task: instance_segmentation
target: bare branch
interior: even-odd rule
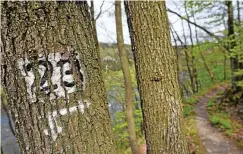
[[[100,11],[95,19],[95,21],[99,18],[102,13],[102,8],[104,4],[104,0],[103,0],[101,6],[100,7]]]
[[[189,23],[199,28],[205,32],[212,37],[219,41],[220,39],[218,36],[209,31],[205,28],[199,25],[194,22],[191,21],[185,17],[184,17],[178,13],[169,9],[168,7],[167,10],[167,11],[176,15],[182,19],[187,21]]]

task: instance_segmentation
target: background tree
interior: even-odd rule
[[[3,55],[2,68],[4,73],[2,77],[3,84],[6,91],[7,100],[15,126],[15,132],[19,143],[20,151],[26,153],[116,153],[116,147],[113,138],[104,85],[101,74],[100,60],[92,22],[87,2],[3,2],[2,7],[1,38]]]
[[[183,132],[181,99],[177,74],[178,76],[177,67],[177,61],[175,53],[171,45],[168,22],[166,11],[165,2],[162,1],[158,2],[137,2],[125,1],[125,7],[128,20],[129,29],[132,43],[132,48],[134,55],[136,72],[138,83],[139,91],[141,98],[143,117],[145,128],[145,135],[148,154],[153,153],[163,153],[184,154],[188,153],[187,146]]]
[[[122,1],[116,1],[115,4],[115,13],[116,23],[117,41],[117,45],[119,53],[124,80],[126,96],[126,117],[128,125],[128,131],[132,154],[136,154],[137,149],[136,132],[133,114],[133,92],[132,81],[129,68],[129,64],[127,54],[125,49],[124,46],[122,22],[121,2]]]
[[[216,1],[213,2],[209,1],[193,2],[195,1],[187,1],[189,8],[189,12],[190,12],[195,15],[203,12],[207,10],[219,10],[214,12],[209,16],[205,18],[207,19],[206,23],[215,27],[219,26],[223,24],[225,28],[226,29],[222,31],[212,32],[208,29],[207,28],[200,25],[194,20],[194,22],[189,19],[191,18],[187,18],[171,9],[166,9],[169,10],[167,11],[176,15],[187,22],[196,27],[210,36],[210,43],[213,43],[212,39],[215,40],[217,46],[222,50],[225,55],[225,67],[226,65],[226,53],[229,57],[230,55],[231,67],[231,84],[234,91],[239,91],[242,87],[240,83],[241,83],[243,77],[242,76],[242,69],[240,64],[240,60],[237,60],[242,57],[242,55],[239,49],[240,47],[238,43],[236,43],[236,40],[240,40],[239,39],[241,35],[240,29],[242,29],[242,25],[237,27],[238,31],[237,30],[238,35],[236,39],[235,34],[236,34],[235,30],[235,26],[239,23],[240,6],[241,2],[236,2],[237,7],[234,7],[232,1],[228,1],[224,2]],[[234,22],[233,11],[234,13],[234,8],[236,8],[237,14],[237,22]],[[227,20],[227,25],[226,23]],[[226,77],[226,72],[225,75]]]

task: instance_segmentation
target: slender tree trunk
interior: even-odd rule
[[[227,77],[227,72],[226,74],[227,68],[226,69],[227,66],[227,59],[226,52],[224,52],[224,81],[226,81]]]
[[[136,130],[133,114],[133,93],[132,82],[129,68],[129,64],[127,54],[125,48],[124,50],[124,46],[123,33],[122,22],[121,1],[116,1],[115,4],[115,11],[116,25],[117,39],[117,43],[119,54],[120,59],[121,61],[121,65],[123,73],[125,87],[126,95],[126,115],[128,126],[128,131],[131,148],[132,154],[136,154],[137,152]]]
[[[174,31],[175,35],[176,34],[178,40],[181,44],[184,49],[185,50],[181,49],[183,50],[185,54],[186,64],[190,79],[191,87],[193,89],[192,87],[193,87],[192,82],[193,82],[193,78],[192,76],[190,67],[189,62],[189,56],[187,51],[188,49],[186,44],[184,43],[183,42],[180,38],[178,34],[173,27],[173,25],[171,25],[171,30]],[[187,93],[187,95],[191,95],[189,94],[191,93],[193,93],[193,91],[191,92],[191,89],[189,90],[188,91],[186,87],[183,83],[183,86]],[[184,34],[183,35],[185,39],[185,34],[184,29],[183,27],[183,32]],[[183,23],[182,24],[183,26]]]
[[[214,83],[215,82],[214,77],[214,75],[210,69],[207,64],[204,56],[202,52],[200,51],[199,51],[201,56],[205,67],[210,77],[212,82]],[[197,44],[199,46],[199,50],[200,50],[200,43],[198,38],[197,27],[195,27],[195,32]],[[195,24],[196,22],[196,18],[195,20],[194,12],[192,16],[193,18]]]
[[[240,2],[241,1],[237,0],[237,17],[238,23],[240,26],[241,22],[240,15],[241,17],[240,12]]]
[[[190,62],[190,57],[188,53],[189,53],[188,50],[189,50],[187,46],[187,36],[185,35],[185,31],[183,21],[181,21],[182,23],[183,34],[184,40],[184,44],[185,50],[184,50],[186,62],[187,67],[190,79],[192,91],[194,93],[196,92],[195,88],[193,70],[191,69]]]
[[[164,1],[144,2],[139,2],[125,1],[125,6],[132,44],[132,48],[134,55],[138,85],[141,98],[143,117],[145,128],[145,135],[148,154],[166,154],[170,153],[177,154],[187,154],[188,150],[183,131],[181,97],[179,87],[177,67],[177,60],[176,55],[171,45],[171,41],[169,31],[168,19],[167,17],[165,3]]]
[[[119,56],[121,60],[121,64],[124,80],[126,95],[126,112],[128,131],[129,139],[132,151],[132,154],[136,154],[137,152],[137,144],[136,133],[136,129],[134,121],[133,112],[133,98],[132,81],[130,73],[128,60],[126,51],[124,48],[124,47],[123,33],[122,22],[121,1],[116,1],[115,3],[115,7],[116,25],[117,45],[119,53]]]
[[[25,2],[2,2],[1,27],[1,36],[3,47],[3,59],[2,63],[7,66],[4,83],[4,88],[6,88],[7,99],[12,116],[15,123],[15,131],[21,153],[110,153],[116,153],[115,143],[113,139],[111,122],[109,116],[105,90],[101,74],[100,59],[94,32],[94,26],[92,22],[87,2]]]
[[[189,28],[191,45],[191,50],[190,48],[191,52],[191,57],[192,71],[193,81],[194,89],[194,93],[197,93],[198,92],[198,88],[197,73],[195,61],[195,57],[193,53],[194,44],[193,40],[192,31],[190,23],[187,22]],[[184,2],[184,5],[187,18],[189,19],[189,15],[188,15],[186,2]]]
[[[208,73],[210,78],[213,83],[215,82],[213,73],[211,71],[207,64],[204,56],[202,52],[200,50],[200,54],[202,58],[204,65]]]
[[[171,27],[173,26],[170,24],[170,31],[172,35],[173,41],[174,39],[175,46],[174,47],[176,51],[176,55],[178,63],[177,64],[177,68],[178,70],[176,71],[181,72],[181,69],[179,61],[179,53],[180,55],[179,51],[180,52],[178,48],[177,41],[174,35],[173,31]],[[180,89],[181,94],[183,97],[184,93],[183,83],[180,82],[180,78],[178,74],[178,78]]]
[[[230,50],[234,48],[236,44],[235,42],[234,29],[234,23],[233,12],[233,8],[232,1],[227,1],[225,2],[227,7],[228,13],[228,37],[229,41],[228,50],[229,54],[231,52]],[[233,91],[236,91],[237,89],[236,81],[237,79],[234,74],[235,70],[237,69],[238,61],[237,56],[235,57],[230,57],[231,65],[231,82]]]

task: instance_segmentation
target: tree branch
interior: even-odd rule
[[[167,11],[171,13],[176,15],[182,19],[185,20],[189,23],[199,28],[205,32],[209,35],[214,38],[218,41],[221,39],[216,35],[209,31],[205,28],[199,25],[194,22],[193,22],[188,19],[184,17],[178,13],[169,9],[168,7],[167,10]]]
[[[103,0],[101,6],[100,7],[100,11],[96,18],[95,17],[95,21],[99,18],[102,13],[102,8],[104,4],[104,0]]]

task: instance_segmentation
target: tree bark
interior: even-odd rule
[[[5,2],[2,3],[1,28],[1,35],[3,54],[2,63],[7,66],[6,73],[2,78],[5,78],[4,87],[6,89],[7,99],[13,120],[15,124],[15,131],[21,153],[116,153],[116,148],[112,133],[112,128],[107,105],[104,85],[101,74],[100,60],[97,43],[95,39],[94,30],[87,2],[30,2]]]
[[[170,153],[177,154],[187,154],[188,150],[183,131],[181,97],[179,87],[176,55],[171,45],[171,41],[169,31],[168,19],[167,17],[165,3],[164,1],[144,2],[139,2],[125,1],[125,8],[128,19],[128,23],[132,44],[132,50],[134,54],[138,86],[141,98],[143,117],[145,128],[145,135],[148,154],[166,154]]]
[[[234,48],[236,44],[235,40],[234,29],[234,25],[233,10],[233,6],[232,1],[227,1],[224,3],[226,3],[228,14],[228,40],[229,38],[228,50],[229,54],[231,52],[230,50]],[[234,73],[237,68],[238,63],[238,59],[236,55],[235,57],[230,57],[231,65],[231,84],[233,91],[236,91],[237,90],[237,86],[236,83],[237,77],[235,77]]]
[[[121,5],[121,1],[116,1],[115,4],[115,11],[116,25],[117,39],[117,43],[119,54],[120,59],[121,61],[121,65],[123,73],[125,87],[126,97],[126,116],[128,125],[128,129],[129,139],[131,147],[132,154],[136,154],[137,153],[136,132],[135,124],[133,114],[133,93],[132,82],[129,68],[129,64],[127,54],[125,49],[124,48],[123,30],[122,25],[122,18]]]
[[[237,18],[239,26],[241,24],[241,20],[240,17],[241,19],[240,15],[241,17],[240,12],[240,2],[241,1],[237,0]]]
[[[92,21],[93,26],[94,30],[96,45],[97,43],[98,47],[99,53],[100,51],[99,43],[98,39],[96,25],[96,21],[97,19],[95,17],[94,5],[94,1],[92,0],[91,3],[90,9]]]

